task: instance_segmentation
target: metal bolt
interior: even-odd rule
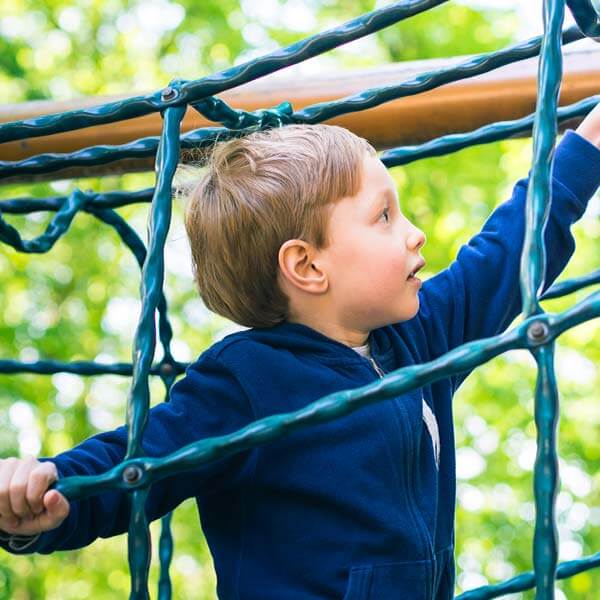
[[[162,376],[167,377],[168,377],[173,375],[175,371],[174,367],[172,363],[162,363],[160,366],[160,372]]]
[[[130,484],[135,483],[141,479],[143,474],[142,469],[138,466],[128,466],[123,473],[123,477],[124,481]]]
[[[528,327],[527,331],[527,335],[530,340],[535,343],[540,343],[544,341],[548,338],[549,334],[549,329],[546,323],[539,321],[535,321]]]
[[[170,86],[166,86],[162,91],[161,96],[161,100],[165,101],[169,101],[172,100],[177,97],[178,93],[176,89]]]

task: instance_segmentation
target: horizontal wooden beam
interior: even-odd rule
[[[391,101],[377,107],[330,119],[327,123],[341,125],[366,138],[378,149],[421,143],[445,134],[469,131],[493,122],[517,119],[534,112],[537,93],[538,56],[502,67],[488,73],[441,86],[433,90]],[[400,83],[422,73],[465,61],[467,56],[399,63],[366,70],[354,70],[308,76],[290,75],[284,71],[225,92],[220,96],[231,106],[250,111],[274,106],[288,99],[296,110],[312,104],[334,100],[369,88]],[[43,153],[66,153],[93,145],[120,145],[143,137],[160,135],[162,120],[158,113],[139,118],[47,136],[0,144],[0,161],[15,161]],[[572,49],[564,47],[563,75],[559,103],[562,107],[600,92],[600,48]],[[40,101],[0,106],[0,122],[30,119],[38,116],[98,105],[129,97],[124,95],[80,98],[67,101]],[[150,159],[130,159],[96,167],[74,168],[43,175],[18,179],[55,179],[137,171],[152,170],[154,160]],[[190,108],[183,119],[182,131],[215,125]],[[576,126],[580,119],[575,119],[560,128]]]

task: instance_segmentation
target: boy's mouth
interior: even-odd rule
[[[422,258],[417,265],[415,267],[410,273],[407,279],[416,279],[416,274],[419,270],[425,266],[426,263]]]

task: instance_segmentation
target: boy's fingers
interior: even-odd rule
[[[56,490],[51,490],[44,495],[43,501],[46,510],[36,518],[39,529],[45,531],[58,527],[68,515],[70,511],[70,506],[68,500]]]
[[[49,485],[58,479],[58,473],[53,462],[46,462],[41,463],[34,458],[18,459],[12,458],[0,460],[0,528],[8,533],[16,535],[32,535],[58,527],[70,512],[70,506],[68,500],[56,490],[48,490]]]
[[[15,523],[10,519],[5,519],[4,516],[0,517],[0,529],[10,534],[28,536],[54,529],[60,525],[68,515],[70,511],[70,506],[66,498],[56,490],[51,490],[44,495],[44,512],[30,519],[20,519]]]
[[[11,507],[9,493],[9,485],[18,462],[17,458],[9,458],[0,460],[0,516],[4,519],[13,519],[15,516]]]
[[[49,487],[58,477],[57,471],[55,465],[51,462],[44,462],[39,464],[30,474],[27,488],[26,497],[28,503],[32,511],[36,515],[41,514],[44,510],[43,498]]]
[[[9,496],[12,512],[18,517],[24,519],[32,519],[34,515],[27,501],[26,496],[29,478],[30,474],[38,463],[36,459],[32,458],[28,458],[20,461],[11,479],[9,486]]]

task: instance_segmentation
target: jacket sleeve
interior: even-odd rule
[[[507,328],[522,310],[520,283],[520,263],[525,231],[525,207],[530,171],[527,178],[520,179],[514,186],[511,198],[500,205],[486,221],[481,231],[459,250],[456,260],[446,269],[425,282],[420,291],[420,310],[416,318],[425,335],[431,360],[466,342],[499,334]],[[571,129],[567,131],[555,150],[552,165],[551,190],[551,210],[544,234],[546,253],[546,267],[543,290],[548,289],[567,264],[575,249],[575,242],[569,228],[584,214],[588,202],[600,184],[600,149]],[[455,391],[469,373],[462,373],[452,378]]]
[[[172,386],[169,400],[151,408],[142,440],[142,447],[146,456],[157,457],[166,455],[181,447],[201,439],[234,432],[255,420],[247,396],[234,374],[215,358],[204,355],[186,370],[186,375]],[[33,539],[0,534],[0,547],[14,554],[34,553],[46,554],[59,550],[69,550],[86,546],[99,537],[107,538],[128,531],[130,513],[129,494],[120,490],[72,502],[69,515],[60,526]],[[240,485],[247,479],[252,469],[254,449],[250,449],[158,481],[151,487],[145,506],[149,522],[159,518],[172,510],[188,497],[211,494]],[[55,463],[60,478],[76,475],[94,475],[103,473],[123,461],[127,444],[127,426],[123,425],[116,429],[90,437],[77,446],[52,458],[41,458]]]

